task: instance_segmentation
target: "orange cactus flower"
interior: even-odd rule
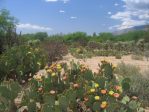
[[[122,88],[119,86],[115,86],[116,91],[117,90],[120,90]]]
[[[104,89],[102,90],[101,91],[102,94],[106,94],[107,92],[108,91]]]
[[[103,110],[104,109],[107,107],[108,103],[105,101],[103,101],[100,106]]]
[[[114,93],[113,95],[115,98],[119,98],[120,96],[120,94],[118,93]]]
[[[79,88],[79,84],[75,83],[77,84],[73,84],[74,89],[75,88]]]

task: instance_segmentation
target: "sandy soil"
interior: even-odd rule
[[[148,71],[149,71],[149,60],[148,62],[145,58],[142,60],[133,60],[131,57],[131,55],[121,57],[123,58],[121,59],[114,59],[116,58],[112,56],[106,57],[101,56],[95,57],[84,59],[78,59],[74,58],[71,54],[67,54],[69,55],[64,56],[63,60],[59,62],[65,62],[69,64],[70,61],[73,60],[76,62],[78,62],[88,65],[90,69],[92,69],[93,72],[98,72],[98,65],[100,62],[100,61],[104,59],[109,61],[114,64],[117,64],[123,62],[126,64],[129,64],[134,65],[140,68],[141,72]]]

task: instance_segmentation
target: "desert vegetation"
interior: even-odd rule
[[[45,32],[40,32],[32,34],[21,34],[16,32],[16,28],[17,20],[9,14],[9,11],[5,10],[0,10],[0,112],[144,112],[147,107],[149,107],[149,83],[148,72],[142,72],[138,66],[122,63],[115,64],[105,59],[95,61],[98,63],[98,71],[95,72],[85,64],[85,60],[94,57],[105,57],[107,58],[111,56],[118,60],[122,59],[125,56],[130,55],[133,60],[148,62],[149,52],[149,30],[135,31],[130,32],[119,35],[115,35],[111,33],[103,33],[88,35],[83,32],[78,32],[67,34],[63,34],[49,35]],[[63,57],[69,54],[79,61],[72,60],[67,63],[63,61]],[[84,64],[83,64],[78,60],[83,60]]]

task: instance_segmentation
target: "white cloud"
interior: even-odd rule
[[[107,13],[110,15],[113,13],[109,12]]]
[[[54,2],[63,1],[61,2],[66,3],[70,1],[71,0],[44,0],[47,2]]]
[[[115,28],[119,30],[121,30],[134,27],[135,26],[143,25],[146,24],[146,21],[142,20],[141,21],[129,19],[125,20],[121,23],[123,24],[117,25],[116,25],[109,27],[110,30]]]
[[[144,25],[149,23],[149,0],[122,0],[124,3],[124,9],[125,7],[124,11],[118,12],[115,14],[111,16],[111,18],[117,20],[121,21],[121,24],[112,26],[111,25],[110,29],[114,29],[115,28],[120,30],[121,29],[129,28],[140,25]]]
[[[77,17],[73,16],[71,16],[70,19],[77,19]]]
[[[59,10],[60,13],[65,13],[65,11],[63,10]]]
[[[43,31],[49,31],[53,29],[49,27],[47,27],[37,25],[29,24],[31,23],[23,24],[21,23],[17,25],[17,28],[20,29],[32,30]]]
[[[134,8],[132,9],[139,9],[137,8],[141,9],[145,9],[149,8],[149,0],[122,0],[126,5],[128,9],[132,8],[130,9]]]
[[[118,12],[114,15],[111,16],[112,19],[121,19],[130,18],[131,12],[130,11],[126,11],[124,12]]]
[[[118,6],[120,4],[116,3],[115,2],[114,6]]]

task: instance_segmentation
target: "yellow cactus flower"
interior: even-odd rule
[[[37,74],[38,75],[35,75],[32,77],[36,80],[41,82],[42,81],[42,77],[41,76]]]
[[[114,69],[118,67],[117,66],[116,64],[112,64],[112,68]]]
[[[105,101],[103,101],[100,106],[103,110],[104,109],[107,107],[107,102]]]
[[[109,63],[111,61],[107,59],[102,59],[101,62]]]
[[[107,102],[105,101],[103,101],[102,104],[107,104]]]
[[[56,76],[56,73],[54,71],[51,75],[52,77]]]
[[[95,100],[100,100],[100,96],[95,96],[95,98],[94,96]]]
[[[52,73],[52,71],[53,70],[49,69],[48,68],[47,73]]]
[[[62,68],[60,64],[57,64],[57,69],[59,70],[63,69]]]
[[[111,97],[114,93],[115,92],[111,90],[110,92],[109,90],[109,95],[111,95]]]
[[[93,89],[90,89],[91,94],[92,93],[96,92],[95,91],[94,87]]]
[[[99,84],[97,83],[95,83],[95,88],[98,88],[99,86]]]
[[[44,69],[48,69],[50,67],[46,66],[45,65]]]

